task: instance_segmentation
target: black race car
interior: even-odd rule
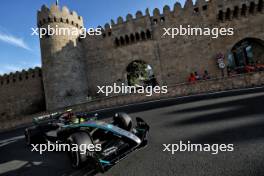
[[[43,143],[48,141],[58,143],[67,144],[71,146],[75,145],[79,146],[83,144],[96,146],[100,144],[100,151],[94,151],[86,150],[85,152],[77,151],[68,151],[69,157],[74,168],[79,168],[84,165],[89,165],[98,172],[104,172],[124,158],[131,152],[135,151],[147,145],[147,135],[150,129],[147,123],[142,119],[138,117],[136,119],[136,124],[133,128],[131,117],[125,113],[119,113],[115,114],[111,122],[108,123],[103,121],[97,120],[97,117],[92,117],[84,113],[78,113],[67,112],[63,113],[57,113],[47,116],[38,117],[33,120],[35,125],[25,130],[25,137],[27,145]]]

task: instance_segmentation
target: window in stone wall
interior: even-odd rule
[[[245,3],[244,5],[243,3],[241,11],[241,16],[246,16],[247,11],[247,7]]]
[[[207,7],[209,6],[205,5],[202,7],[203,11],[205,11],[209,8]]]
[[[146,33],[147,39],[151,39],[152,37],[151,33],[148,29]]]
[[[131,43],[130,42],[128,35],[125,35],[125,43],[127,44]]]
[[[252,2],[250,4],[249,12],[250,14],[254,14],[255,10],[255,4],[256,3]]]
[[[145,32],[142,31],[141,34],[141,38],[142,40],[146,40],[146,37]]]
[[[199,13],[199,8],[197,6],[195,9],[194,7],[194,12],[195,14]]]
[[[235,6],[233,13],[233,18],[238,18],[239,8],[238,6]]]
[[[115,44],[116,46],[120,46],[119,40],[116,38],[115,40]]]
[[[231,12],[230,8],[228,8],[225,14],[225,18],[226,20],[230,20]]]
[[[258,11],[261,12],[263,11],[263,0],[259,0],[258,5]]]
[[[123,45],[125,44],[125,41],[123,37],[120,37],[120,44]]]
[[[139,33],[136,33],[135,35],[136,37],[136,41],[139,41],[140,39]]]
[[[130,35],[130,40],[132,43],[135,42],[135,38],[133,34]]]
[[[224,17],[224,14],[222,10],[220,10],[218,16],[218,20],[223,21]]]

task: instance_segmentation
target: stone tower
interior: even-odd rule
[[[40,38],[40,42],[42,61],[42,65],[44,88],[45,92],[46,104],[48,110],[54,110],[60,108],[65,107],[84,102],[87,96],[87,82],[84,65],[84,58],[82,54],[82,47],[79,41],[79,33],[83,27],[83,20],[81,16],[78,16],[76,12],[70,12],[67,7],[59,8],[58,4],[54,4],[49,8],[43,5],[40,11],[38,11],[38,27],[45,29],[54,29],[61,32],[50,35],[46,35]],[[51,30],[50,34],[52,34]]]

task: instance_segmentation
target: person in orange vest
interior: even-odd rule
[[[196,81],[196,77],[194,73],[191,73],[188,79],[189,83],[195,83]]]

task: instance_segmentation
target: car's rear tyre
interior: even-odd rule
[[[70,144],[71,150],[68,152],[72,167],[75,168],[79,168],[83,166],[85,162],[93,162],[93,153],[87,150],[85,152],[80,150],[80,146],[85,144],[86,146],[93,143],[89,135],[85,132],[78,132],[73,134],[67,139],[67,143]],[[78,148],[78,150],[76,150],[76,145]],[[95,163],[89,163],[92,165]]]
[[[24,132],[25,137],[26,145],[30,146],[32,144],[43,143],[44,141],[44,139],[42,135],[41,131],[38,127],[35,126],[25,129],[25,134]]]
[[[114,125],[115,125],[125,130],[130,131],[131,131],[132,127],[132,120],[130,116],[128,114],[124,113],[116,113],[113,119],[114,121]]]

